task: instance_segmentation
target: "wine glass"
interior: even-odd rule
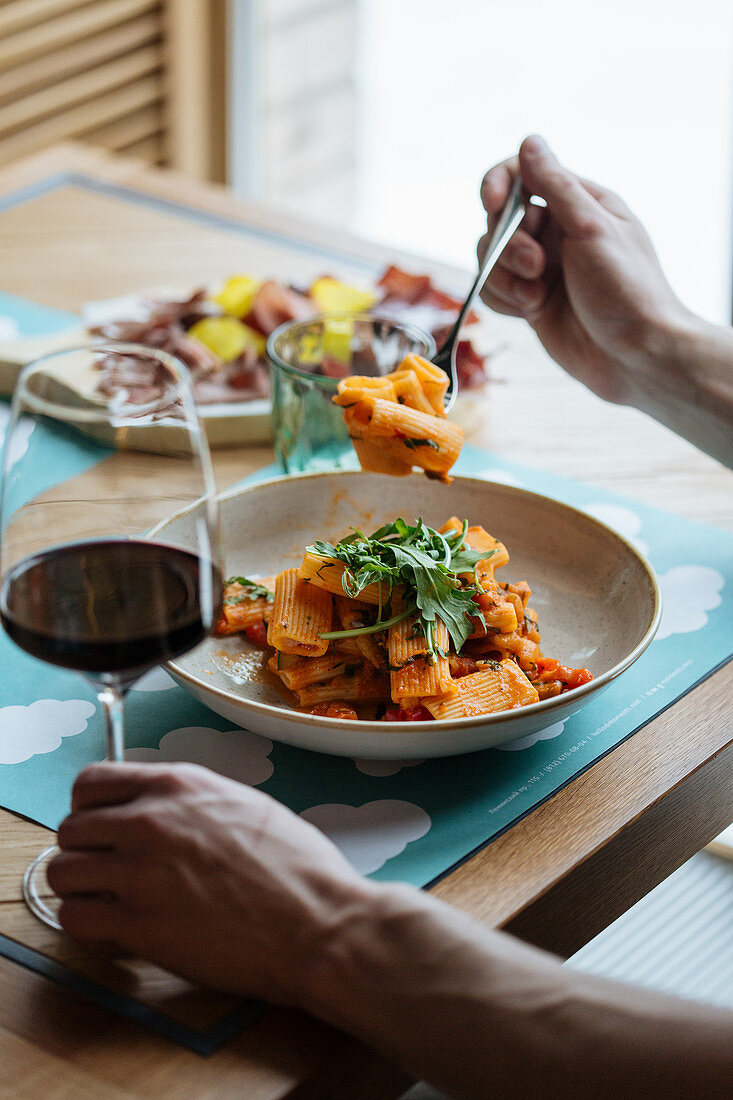
[[[184,365],[165,351],[117,342],[66,350],[28,364],[17,381],[5,438],[0,499],[0,620],[10,638],[29,654],[51,664],[79,672],[94,686],[106,720],[108,759],[121,762],[124,755],[123,701],[128,690],[146,671],[195,647],[212,628],[219,605],[221,587],[214,478],[206,438],[196,411],[190,378]],[[23,888],[26,903],[41,920],[58,930],[58,901],[46,883],[45,868],[55,846],[42,853],[26,871]],[[185,544],[153,530],[160,519],[190,508],[197,519]]]

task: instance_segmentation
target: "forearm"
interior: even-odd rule
[[[630,374],[632,391],[630,402],[725,465],[733,468],[733,329],[708,323],[686,312],[683,317],[652,332],[643,363],[635,365]]]
[[[679,1095],[728,1096],[733,1076],[733,1015],[584,976],[560,966],[558,961],[505,935],[485,930],[454,910],[406,887],[378,887],[329,942],[309,980],[303,1008],[356,1035],[453,1096],[533,1095],[620,1096],[641,1091],[646,1098]]]

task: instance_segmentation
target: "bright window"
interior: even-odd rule
[[[474,244],[483,227],[477,190],[485,168],[514,150],[525,133],[542,132],[568,165],[618,191],[647,225],[672,285],[691,308],[714,320],[730,321],[733,8],[729,0],[551,0],[448,0],[361,0],[359,50],[361,124],[358,130],[358,197],[354,227],[362,234],[463,266],[474,264]]]

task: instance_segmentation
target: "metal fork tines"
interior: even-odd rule
[[[521,178],[517,176],[490,239],[483,263],[453,326],[441,347],[431,361],[449,375],[449,383],[445,398],[445,411],[449,411],[455,400],[458,388],[456,368],[456,352],[459,334],[466,316],[476,296],[480,291],[493,268],[524,217],[526,206],[523,195]]]

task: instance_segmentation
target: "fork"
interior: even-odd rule
[[[521,177],[517,177],[513,184],[489,242],[486,254],[477,276],[444,343],[431,361],[445,371],[449,378],[449,383],[445,398],[445,411],[448,412],[454,404],[458,388],[456,365],[456,355],[459,334],[465,318],[473,302],[523,218],[526,210],[526,205],[523,194]]]

